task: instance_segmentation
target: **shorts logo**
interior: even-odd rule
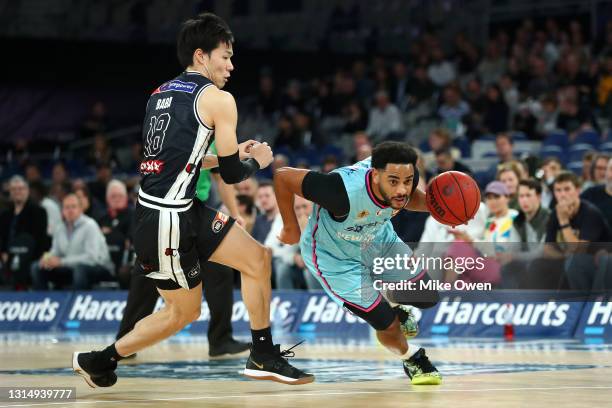
[[[218,211],[213,221],[211,226],[214,233],[218,233],[222,230],[229,219],[229,218],[226,214],[219,212]]]
[[[194,278],[199,274],[200,270],[199,265],[196,265],[192,270],[188,272],[188,277],[190,278]]]
[[[140,167],[140,173],[144,175],[151,174],[160,174],[163,169],[164,165],[164,162],[160,160],[149,160],[141,162]]]

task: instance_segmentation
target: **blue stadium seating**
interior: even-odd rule
[[[543,142],[544,145],[554,145],[559,146],[563,148],[569,144],[569,140],[568,136],[566,132],[562,130],[558,130],[556,131],[550,132]]]
[[[592,145],[596,147],[598,146],[600,142],[600,138],[599,134],[595,131],[591,130],[587,130],[582,132],[581,132],[577,135],[575,141],[574,139],[574,144],[588,144]]]

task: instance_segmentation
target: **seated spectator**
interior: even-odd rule
[[[516,210],[519,210],[518,197],[518,188],[520,180],[524,178],[520,168],[518,166],[518,162],[512,161],[511,162],[507,162],[499,166],[497,172],[496,179],[504,183],[509,193],[509,207]]]
[[[525,102],[518,105],[517,111],[513,117],[513,123],[512,128],[513,130],[522,132],[531,140],[537,140],[541,137],[537,132],[537,118],[534,113],[531,107],[532,104]]]
[[[327,156],[323,158],[323,160],[321,170],[324,173],[328,173],[337,168],[338,168],[338,160],[336,156],[332,155],[327,155]]]
[[[15,289],[25,289],[29,287],[30,281],[29,272],[30,264],[40,257],[43,252],[49,245],[49,239],[47,233],[47,216],[45,210],[29,198],[29,186],[22,176],[14,176],[9,180],[10,204],[9,208],[0,214],[0,260],[3,265],[3,277],[6,283]]]
[[[559,158],[553,157],[548,157],[543,162],[540,168],[539,172],[542,176],[536,176],[542,180],[542,205],[547,208],[553,209],[556,204],[556,200],[554,198],[552,186],[556,177],[563,170],[563,165]]]
[[[295,195],[294,209],[300,228],[303,232],[307,225],[309,216],[311,215],[313,207],[312,203],[300,196]],[[305,264],[300,251],[296,249],[294,257],[294,264],[298,271],[301,271],[304,280],[305,286],[308,290],[322,290],[321,285],[317,279],[305,268]]]
[[[133,212],[128,206],[128,196],[127,189],[124,183],[116,179],[109,182],[106,195],[107,211],[98,221],[102,232],[104,234],[114,268],[116,274],[122,287],[129,287],[129,275],[131,267],[131,260],[130,253],[132,237],[131,239],[131,228]]]
[[[545,254],[550,258],[562,261],[550,269],[557,270],[561,269],[564,273],[564,277],[570,289],[585,290],[597,289],[593,284],[599,280],[598,275],[606,275],[605,264],[603,270],[598,269],[594,255],[602,247],[596,243],[609,242],[612,238],[608,224],[603,215],[595,205],[580,198],[580,181],[576,175],[568,171],[559,173],[553,184],[555,198],[557,202],[555,209],[552,213],[547,226],[546,242],[551,244],[545,246]]]
[[[414,107],[431,100],[436,89],[435,86],[428,76],[427,71],[424,66],[416,66],[412,77],[408,84],[408,100],[409,106]]]
[[[367,114],[360,104],[356,101],[352,101],[344,107],[343,112],[343,118],[345,119],[345,123],[343,129],[344,133],[352,133],[362,131],[367,128],[368,120]]]
[[[471,169],[467,166],[459,161],[454,159],[452,153],[450,149],[444,149],[436,152],[435,156],[437,167],[434,173],[437,175],[447,171],[459,171],[468,174],[472,173]]]
[[[46,186],[41,182],[32,182],[30,185],[30,194],[33,201],[44,209],[47,215],[47,234],[50,238],[53,234],[55,229],[62,221],[61,210],[58,204],[48,196]]]
[[[541,108],[537,114],[537,125],[536,129],[541,138],[553,131],[557,128],[557,119],[558,115],[557,102],[556,98],[552,95],[546,95],[541,98]]]
[[[277,149],[282,147],[297,151],[302,147],[301,141],[296,131],[295,131],[293,123],[290,116],[284,115],[279,118],[277,128],[278,128],[278,132],[275,138],[274,144],[274,148]]]
[[[80,180],[75,180],[74,185],[73,192],[79,199],[83,213],[97,222],[100,218],[104,216],[105,212],[103,207],[96,198],[92,196],[86,184]]]
[[[258,180],[254,177],[251,177],[244,180],[239,183],[235,184],[236,188],[238,194],[246,195],[250,197],[255,201],[255,196],[257,192],[259,184]]]
[[[353,150],[352,150],[355,154],[350,160],[351,163],[355,163],[361,160],[357,158],[360,151],[364,148],[371,150],[371,145],[369,137],[364,131],[360,131],[353,134]]]
[[[589,171],[590,178],[588,182],[583,183],[582,189],[585,190],[591,187],[596,186],[605,185],[606,181],[606,172],[610,158],[609,154],[600,154],[593,155],[593,157]]]
[[[95,198],[100,205],[106,202],[106,192],[107,186],[109,182],[112,178],[112,171],[111,166],[109,162],[99,162],[96,167],[96,175],[95,180],[89,183],[87,187],[91,193],[91,196]]]
[[[521,242],[516,246],[510,245],[507,252],[498,253],[497,259],[502,265],[502,289],[514,289],[521,288],[530,289],[530,282],[528,268],[529,262],[542,255],[543,244],[546,234],[547,223],[551,212],[541,205],[541,196],[542,188],[540,183],[533,179],[524,179],[519,182],[518,194],[519,212],[513,222],[513,227],[517,237],[510,240],[514,242]]]
[[[505,163],[514,160],[514,151],[513,153],[514,142],[512,138],[508,133],[503,132],[496,135],[495,144],[497,155],[499,161],[498,164]]]
[[[448,230],[458,241],[448,249],[447,255],[454,258],[461,257],[473,257],[508,252],[508,243],[514,239],[513,232],[513,222],[517,215],[517,211],[509,208],[509,192],[504,183],[495,180],[487,185],[485,192],[485,200],[489,213],[483,230],[476,236],[472,237],[467,233],[458,229]],[[494,259],[486,258],[485,268],[476,268],[466,271],[459,276],[453,271],[447,271],[446,280],[451,281],[459,279],[469,282],[488,282],[496,285],[501,282],[500,264]]]
[[[431,151],[421,154],[424,161],[425,168],[429,170],[434,170],[436,167],[436,152],[444,150],[450,149],[453,159],[458,160],[461,156],[461,151],[452,145],[452,139],[448,130],[443,128],[435,128],[430,134],[428,140],[428,144]]]
[[[494,84],[487,87],[486,96],[487,103],[485,107],[483,122],[485,133],[491,133],[495,134],[507,130],[508,128],[509,109],[504,99],[503,95],[499,86]]]
[[[256,204],[262,213],[257,216],[253,227],[252,236],[263,245],[268,235],[272,224],[279,213],[273,186],[271,181],[266,180],[259,183],[256,194]]]
[[[452,63],[445,59],[443,50],[438,46],[431,50],[432,63],[428,66],[428,75],[432,82],[438,87],[443,87],[455,80],[456,76],[455,69]]]
[[[48,283],[53,281],[54,287],[63,286],[70,281],[74,290],[86,290],[91,289],[93,284],[103,280],[112,278],[111,272],[113,267],[109,254],[108,248],[103,235],[95,221],[83,213],[82,205],[78,197],[72,193],[64,198],[62,210],[64,222],[55,232],[52,238],[52,246],[50,252],[42,256],[39,261],[32,264],[31,273],[34,290],[49,290]]]
[[[608,160],[605,176],[605,184],[593,186],[583,191],[580,198],[588,201],[598,207],[603,214],[607,221],[608,225],[612,227],[612,158]]]
[[[455,86],[448,86],[444,89],[443,98],[443,102],[438,111],[438,115],[443,122],[443,126],[447,128],[452,132],[456,132],[463,119],[470,111],[470,107],[463,99],[462,101],[460,90]]]
[[[243,194],[239,194],[235,197],[238,203],[238,207],[239,213],[245,223],[244,227],[247,232],[252,235],[253,228],[257,214],[253,198],[251,196]]]
[[[369,116],[368,125],[366,131],[367,134],[379,140],[387,137],[390,133],[402,130],[402,121],[401,114],[397,106],[390,103],[388,94],[384,91],[377,91],[375,98],[375,105],[371,110]]]
[[[592,174],[591,170],[592,170],[593,159],[597,153],[596,151],[588,151],[583,154],[582,159],[582,170],[581,174],[582,184],[582,189],[584,190],[595,184],[592,181]]]
[[[24,167],[24,172],[26,180],[30,186],[35,182],[42,183],[42,176],[40,168],[38,165],[32,162],[28,162]]]

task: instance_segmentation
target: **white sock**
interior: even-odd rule
[[[414,343],[410,343],[409,345],[408,343],[408,350],[401,356],[400,357],[401,360],[405,360],[409,359],[418,351],[420,347],[416,346]]]

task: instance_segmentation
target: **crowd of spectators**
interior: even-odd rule
[[[256,95],[238,95],[242,119],[241,130],[256,131],[272,143],[276,156],[270,170],[259,175],[270,178],[274,168],[290,165],[326,171],[370,156],[372,146],[385,139],[403,140],[419,148],[422,189],[430,178],[449,169],[473,173],[468,164],[470,142],[483,139],[494,140],[496,156],[488,179],[480,180],[484,201],[472,222],[451,230],[424,214],[403,213],[392,219],[397,233],[419,253],[457,257],[483,253],[490,247],[497,255],[489,260],[485,272],[473,270],[459,275],[448,270],[429,271],[436,278],[449,280],[486,281],[505,288],[555,288],[592,289],[612,287],[611,234],[612,216],[612,159],[596,146],[606,143],[612,116],[612,21],[601,38],[588,39],[584,28],[577,20],[563,26],[551,18],[541,25],[527,19],[513,31],[498,30],[481,49],[464,35],[458,35],[452,44],[443,44],[435,34],[427,33],[410,45],[406,57],[358,59],[349,66],[339,67],[327,76],[277,83],[271,70],[262,70]],[[18,143],[11,153],[20,166],[19,174],[5,180],[0,213],[0,256],[3,286],[21,289],[127,287],[133,257],[130,226],[137,181],[130,177],[137,168],[141,150],[139,143],[125,146],[121,155],[105,135],[110,130],[104,104],[96,104],[79,130],[92,141],[91,148],[82,155],[96,172],[84,178],[60,160],[53,163],[49,177],[29,152],[27,143]],[[280,244],[276,238],[282,225],[271,182],[253,178],[235,186],[240,214],[253,237],[271,249],[274,266],[273,287],[285,289],[316,289],[319,284],[306,272],[298,248]],[[558,130],[565,133],[570,143],[584,131],[595,132],[599,142],[583,155],[581,168],[569,172],[563,156],[541,157],[537,151],[519,157],[514,150],[515,134],[539,142]],[[304,200],[295,201],[300,222],[306,221],[312,206]],[[219,206],[218,195],[212,194],[209,204]]]

